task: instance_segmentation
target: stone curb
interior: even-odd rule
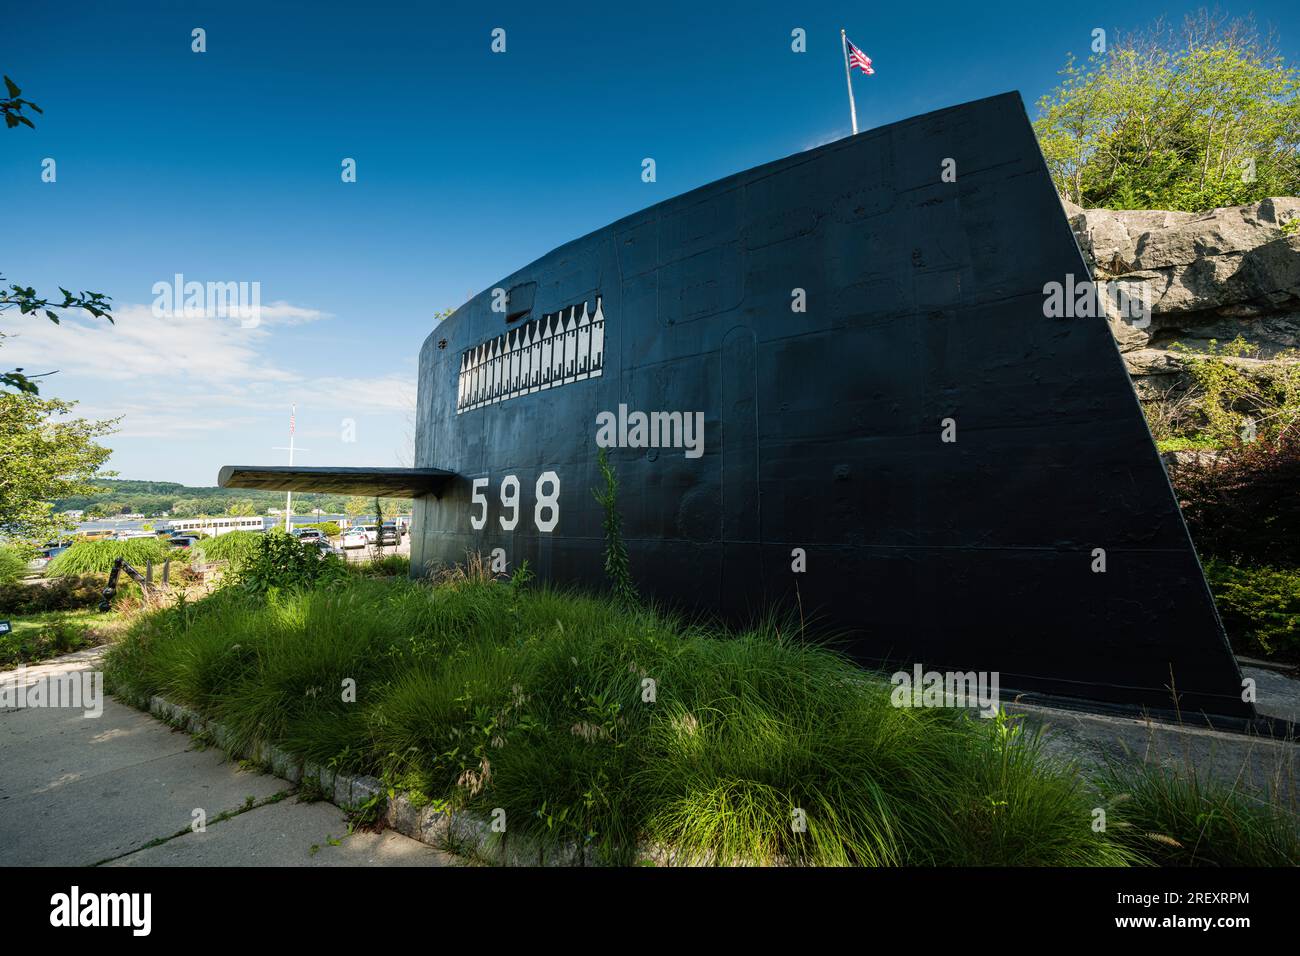
[[[554,848],[493,833],[489,821],[473,813],[419,805],[404,793],[389,793],[380,779],[369,776],[341,773],[289,753],[278,746],[259,741],[248,749],[235,748],[233,735],[226,727],[159,696],[153,696],[145,709],[172,727],[193,734],[204,733],[233,759],[248,759],[296,786],[307,780],[316,780],[328,801],[344,811],[355,810],[377,796],[385,800],[381,821],[386,827],[412,839],[459,856],[474,856],[496,865],[537,867],[601,865],[573,844]],[[672,855],[651,847],[641,855],[649,862],[672,865]]]

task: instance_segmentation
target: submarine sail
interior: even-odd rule
[[[1049,315],[1046,288],[1091,281],[1018,94],[1009,93],[898,122],[743,172],[652,206],[551,252],[468,301],[429,336],[420,353],[416,466],[437,473],[402,485],[416,498],[411,573],[500,549],[512,568],[526,561],[543,580],[599,586],[604,583],[603,512],[591,493],[602,485],[597,457],[603,450],[617,473],[625,542],[637,588],[654,599],[739,622],[774,605],[795,608],[864,664],[906,670],[999,672],[1003,689],[1151,710],[1195,712],[1248,719],[1254,716],[1178,506],[1105,318]],[[337,490],[355,486],[299,472],[297,490]]]

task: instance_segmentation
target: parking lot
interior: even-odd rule
[[[375,546],[369,546],[362,548],[344,549],[344,555],[349,562],[366,562],[375,557],[377,550]],[[410,539],[409,534],[401,537],[400,545],[394,546],[388,545],[382,549],[383,558],[395,555],[409,558],[410,550]],[[338,544],[337,538],[333,543]]]

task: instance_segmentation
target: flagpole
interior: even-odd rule
[[[852,132],[855,136],[858,132],[858,128],[855,103],[851,79],[851,74],[847,49],[846,31],[842,28],[841,32],[842,46],[846,75],[846,81],[851,114]]]
[[[296,402],[291,407],[290,432],[290,441],[288,447],[276,446],[271,450],[287,450],[289,454],[289,463],[292,467],[295,449],[296,413]],[[286,491],[285,526],[286,533],[292,531],[291,517],[292,513],[292,490]],[[308,451],[306,448],[301,450]]]

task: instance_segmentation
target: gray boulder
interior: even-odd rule
[[[1212,340],[1227,342],[1241,336],[1258,349],[1260,357],[1268,360],[1284,350],[1300,348],[1300,228],[1287,225],[1300,220],[1300,197],[1273,197],[1251,205],[1215,209],[1201,214],[1170,211],[1086,209],[1064,202],[1066,214],[1095,280],[1112,282],[1150,306],[1150,322],[1111,317],[1110,325],[1140,395],[1146,399],[1185,382],[1182,357],[1168,349],[1175,341],[1200,351]]]

